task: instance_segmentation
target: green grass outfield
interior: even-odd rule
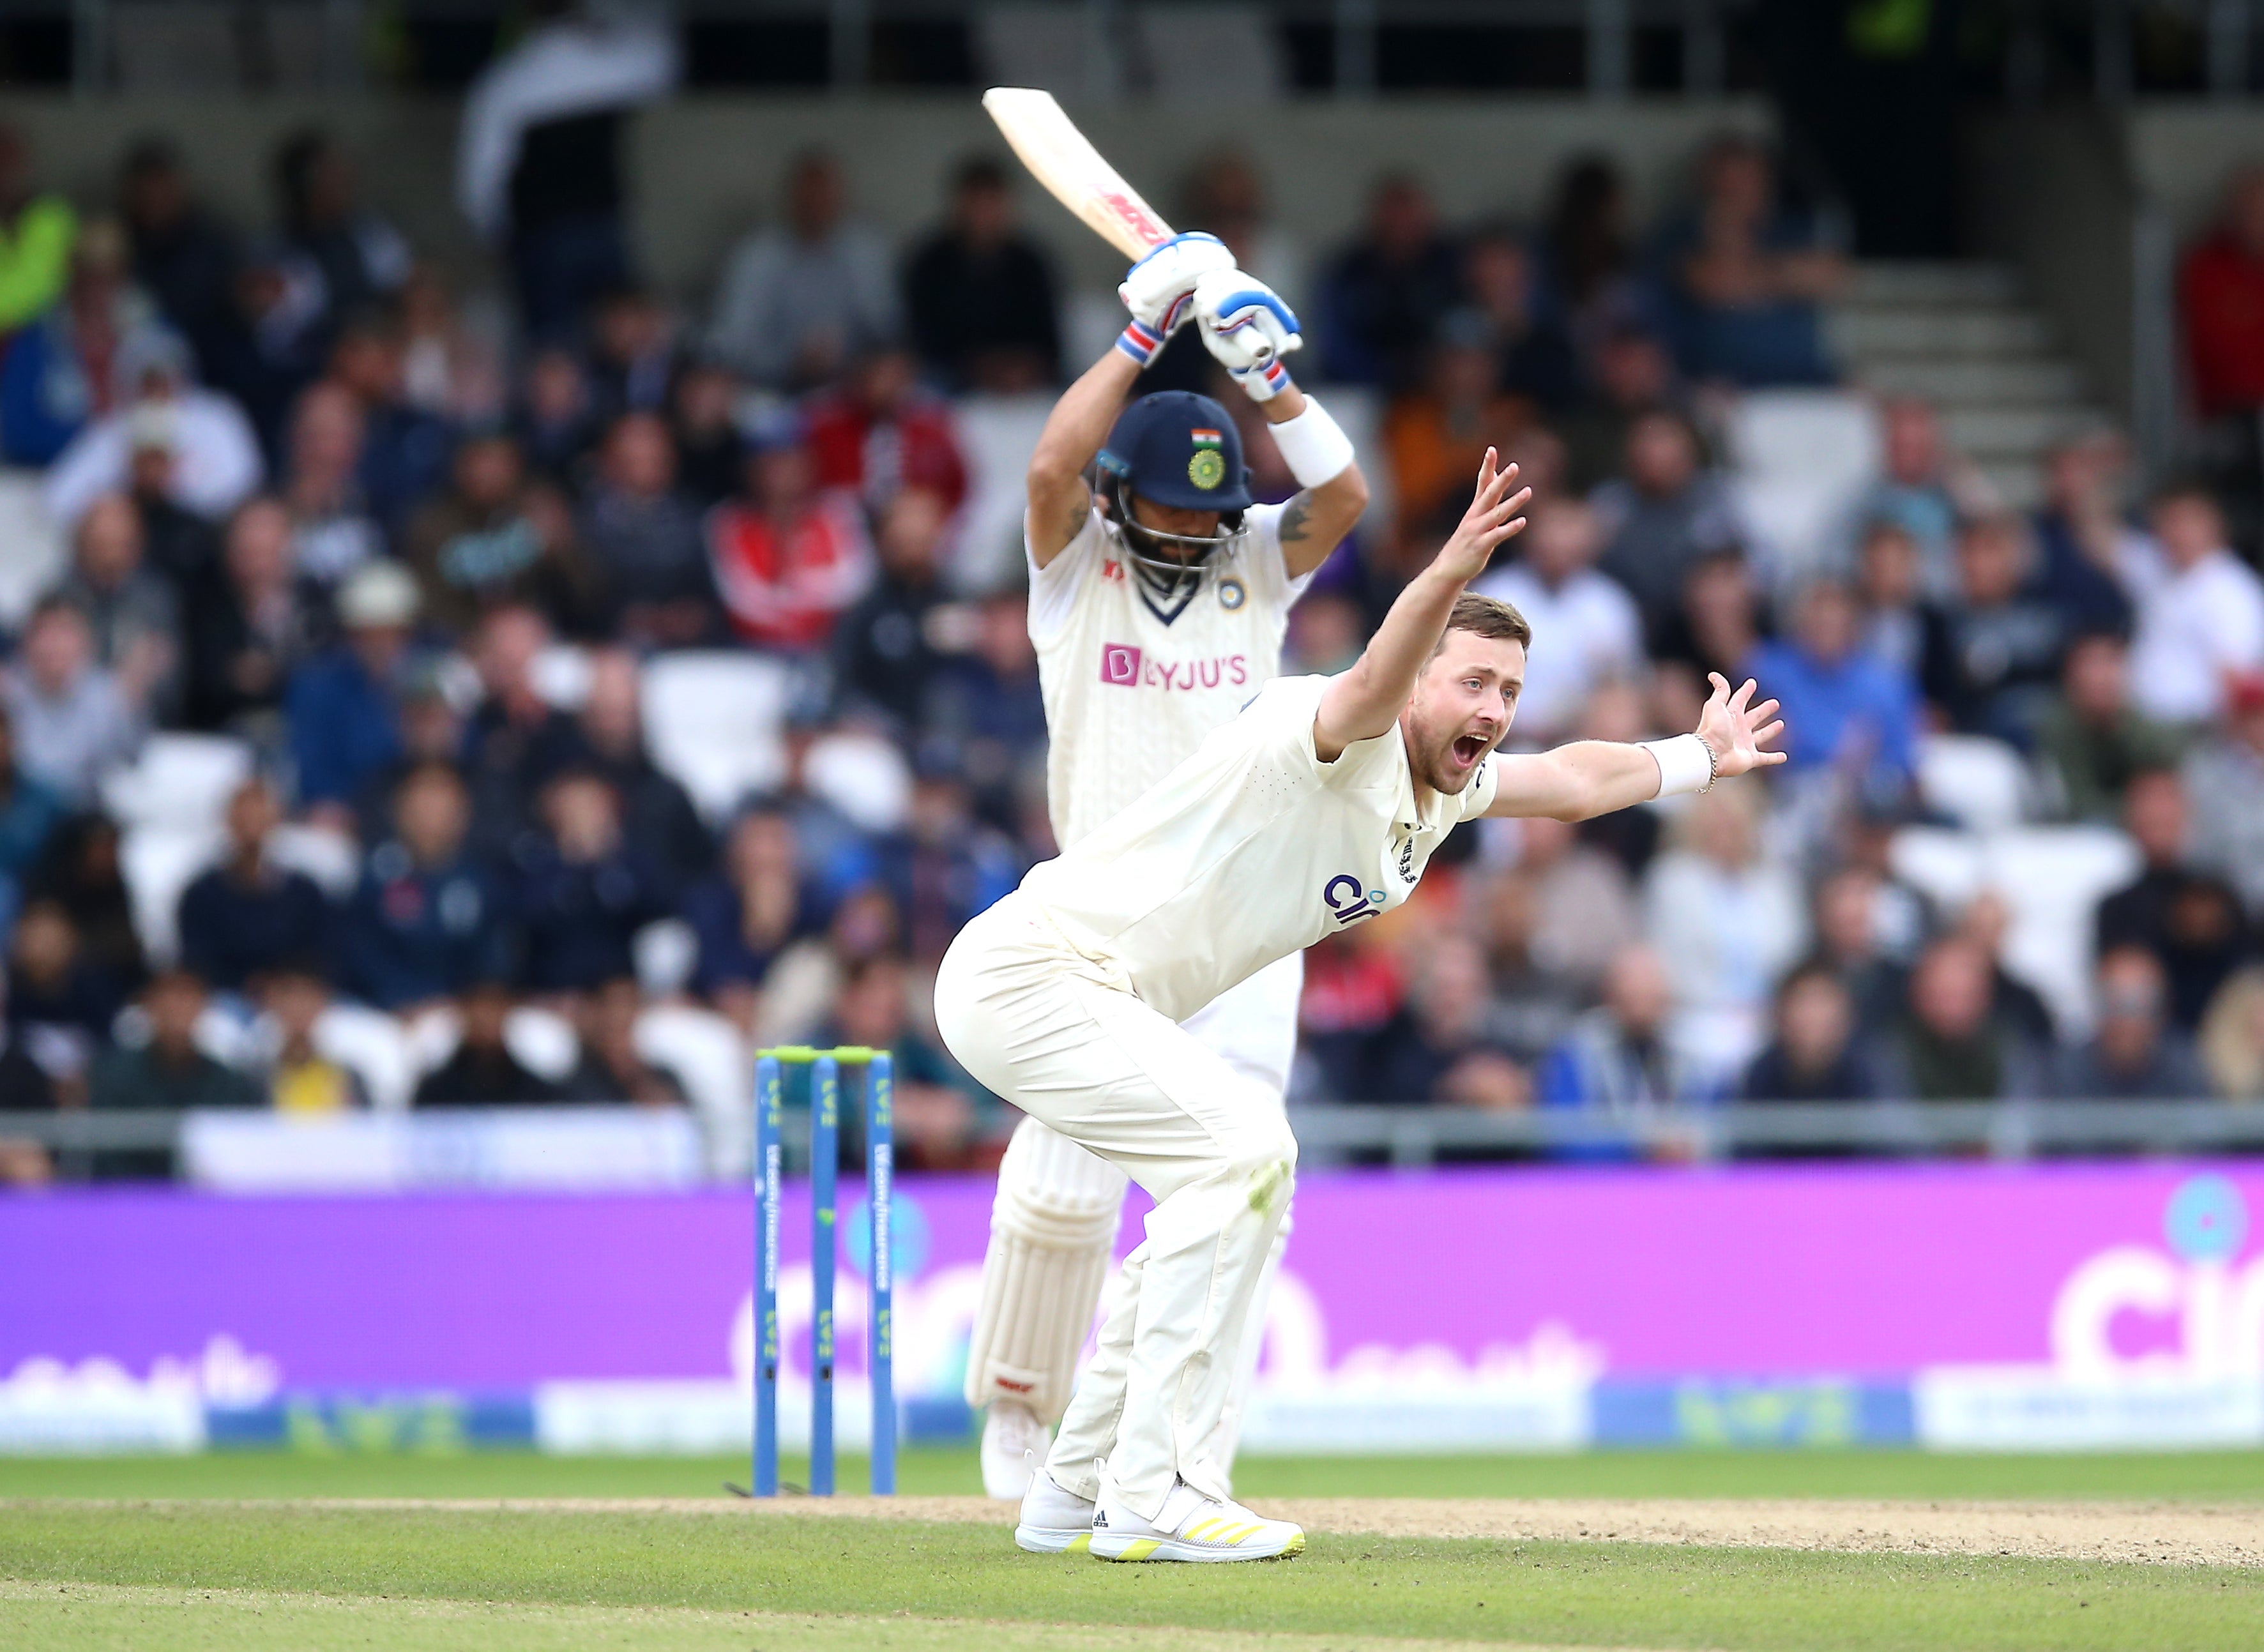
[[[1301,1496],[2031,1498],[2264,1502],[2264,1451],[2220,1451],[2162,1453],[1957,1454],[1867,1449],[1759,1451],[1612,1451],[1555,1456],[1470,1454],[1449,1458],[1247,1457],[1237,1465],[1237,1490],[1246,1497]],[[545,1457],[528,1453],[474,1453],[437,1456],[237,1452],[191,1456],[61,1459],[0,1457],[0,1498],[541,1497],[705,1496],[749,1479],[745,1457]],[[972,1450],[910,1450],[900,1458],[900,1489],[907,1494],[977,1494],[981,1480]],[[862,1458],[843,1457],[836,1478],[843,1492],[865,1490],[867,1469]],[[806,1482],[806,1463],[787,1457],[783,1477]]]
[[[379,1496],[453,1498],[703,1496],[744,1470],[737,1460],[229,1456],[185,1459],[0,1461],[0,1644],[34,1652],[119,1648],[300,1649],[609,1648],[833,1652],[1074,1652],[1190,1648],[1208,1652],[1339,1652],[1368,1647],[1473,1645],[1670,1648],[2159,1652],[2264,1647],[2264,1569],[1977,1557],[1504,1540],[1445,1540],[1315,1533],[1308,1554],[1289,1562],[1233,1567],[1114,1567],[1078,1557],[1023,1556],[998,1526],[566,1509],[294,1507],[270,1503],[73,1501]],[[2099,1497],[2221,1503],[2264,1499],[2264,1454],[1950,1458],[1888,1453],[1683,1453],[1449,1460],[1251,1460],[1239,1478],[1260,1505],[1267,1496]],[[964,1491],[974,1482],[967,1454],[918,1453],[904,1464],[907,1491]],[[861,1463],[845,1463],[844,1489],[861,1489]]]

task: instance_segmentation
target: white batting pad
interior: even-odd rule
[[[1078,1355],[1087,1339],[1107,1273],[1128,1179],[1124,1173],[1038,1121],[1026,1118],[1017,1128],[1002,1162],[984,1267],[982,1299],[970,1336],[966,1393],[969,1404],[979,1409],[999,1398],[1021,1402],[1049,1424],[1060,1417],[1071,1393]]]

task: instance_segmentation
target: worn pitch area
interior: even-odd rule
[[[1963,1554],[2243,1567],[2264,1566],[2264,1506],[2207,1507],[2179,1503],[1795,1500],[1305,1498],[1258,1500],[1261,1514],[1297,1521],[1311,1532],[1412,1538],[1636,1543],[1869,1553]],[[303,1507],[429,1509],[483,1506],[525,1513],[739,1514],[1012,1525],[1013,1507],[976,1496],[790,1496],[758,1500],[652,1498],[506,1499],[486,1504],[414,1499],[299,1501]]]

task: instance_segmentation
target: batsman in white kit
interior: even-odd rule
[[[1121,290],[1133,317],[1121,339],[1067,392],[1052,413],[1030,465],[1026,535],[1031,583],[1029,618],[1050,731],[1048,801],[1058,844],[1072,846],[1162,779],[1277,674],[1289,607],[1361,512],[1368,496],[1350,444],[1324,409],[1295,387],[1279,358],[1297,342],[1295,319],[1269,290],[1236,270],[1230,250],[1207,234],[1167,239],[1134,265]],[[987,1492],[1019,1501],[1048,1450],[1048,1426],[1062,1417],[1108,1271],[1128,1180],[1125,1170],[1029,1117],[1017,1129],[1002,1165],[966,1380],[969,1404],[986,1409],[982,1462]],[[1294,1049],[1303,960],[1291,954],[1191,1012],[1184,1029],[1280,1111]],[[1260,409],[1301,491],[1283,504],[1253,504],[1237,429],[1223,406],[1202,395],[1165,391],[1125,404],[1137,377],[1181,324],[1192,324]],[[1223,1472],[1233,1456],[1238,1404],[1227,1405],[1212,1449]],[[1084,479],[1098,456],[1098,497]]]
[[[993,1091],[1130,1176],[1157,1201],[1047,1462],[1024,1499],[1015,1539],[1027,1550],[1084,1552],[1110,1560],[1244,1561],[1301,1553],[1303,1530],[1234,1503],[1213,1448],[1249,1304],[1292,1192],[1298,1148],[1276,1098],[1179,1025],[1206,1004],[1311,944],[1404,903],[1452,827],[1480,815],[1583,819],[1779,762],[1774,705],[1718,677],[1694,734],[1637,745],[1584,741],[1535,755],[1497,755],[1515,712],[1531,633],[1510,605],[1464,592],[1498,546],[1521,528],[1528,496],[1488,452],[1470,511],[1433,563],[1406,587],[1355,664],[1341,675],[1277,679],[1139,800],[1029,873],[1020,888],[967,925],[945,957],[935,990],[938,1026],[956,1059]]]

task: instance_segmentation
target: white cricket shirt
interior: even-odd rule
[[[1284,505],[1256,505],[1246,513],[1246,533],[1234,554],[1219,562],[1179,606],[1160,608],[1096,508],[1077,536],[1044,569],[1030,563],[1029,632],[1037,654],[1049,730],[1048,787],[1049,811],[1057,843],[1070,846],[1136,799],[1195,750],[1204,737],[1235,717],[1264,684],[1277,676],[1288,611],[1312,577],[1288,576],[1278,533]]]
[[[1321,764],[1314,745],[1314,721],[1328,677],[1276,679],[1238,718],[1214,733],[1157,785],[1056,859],[1033,868],[1021,886],[1074,949],[1123,977],[1133,993],[1170,1018],[1179,1021],[1266,965],[1404,902],[1448,832],[1491,805],[1498,783],[1492,757],[1483,761],[1461,795],[1433,794],[1419,808],[1400,729],[1348,746],[1333,764]]]

